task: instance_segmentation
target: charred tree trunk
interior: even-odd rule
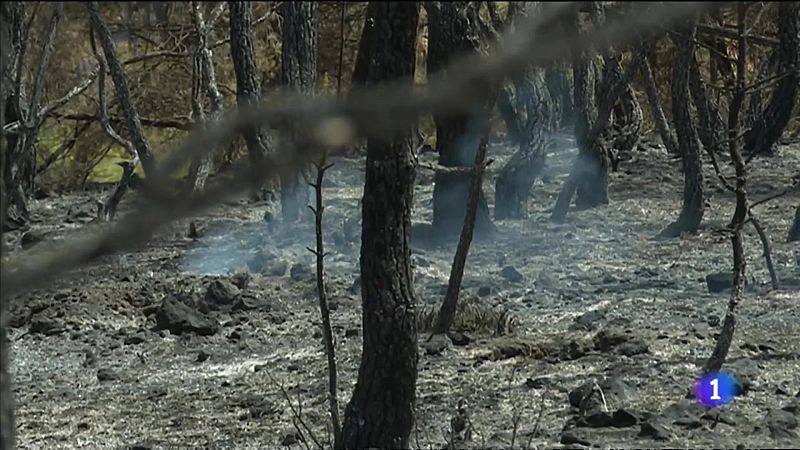
[[[564,70],[560,68],[551,68],[547,69],[545,78],[553,105],[557,112],[557,120],[555,126],[556,131],[562,127],[574,125],[574,107],[568,78]]]
[[[29,29],[23,24],[24,4],[16,1],[9,8],[12,24],[12,40],[14,51],[14,73],[7,74],[15,81],[6,102],[5,118],[8,123],[17,123],[17,128],[6,136],[8,153],[3,175],[7,189],[6,195],[9,202],[6,219],[7,225],[22,226],[28,221],[28,199],[35,189],[36,161],[36,140],[42,121],[39,114],[40,104],[43,94],[45,77],[53,51],[59,23],[63,14],[63,3],[53,1],[51,16],[43,39],[37,66],[33,70],[34,74],[27,99],[24,84],[25,59]]]
[[[286,2],[281,5],[281,13],[283,21],[282,30],[281,73],[282,84],[292,90],[307,95],[312,95],[314,91],[317,71],[317,4],[313,2]],[[307,164],[296,151],[287,156],[298,169],[287,172],[281,177],[281,203],[283,219],[288,222],[295,222],[308,203]],[[305,131],[292,125],[287,137],[291,141],[295,141]]]
[[[230,50],[236,79],[237,95],[237,103],[241,108],[258,104],[260,97],[260,84],[255,63],[255,58],[252,31],[252,20],[251,1],[230,1],[229,5],[230,23]],[[248,127],[243,133],[252,167],[260,167],[263,163],[271,146],[269,136],[257,127]],[[265,195],[261,182],[255,182],[253,189],[256,196],[261,197]]]
[[[777,50],[778,54],[778,74],[787,74],[778,83],[771,96],[766,108],[752,124],[745,136],[744,150],[747,155],[770,154],[773,147],[780,137],[792,116],[793,109],[795,105],[800,77],[797,70],[800,65],[800,4],[796,2],[778,2],[778,32],[780,40]]]
[[[368,4],[366,12],[354,68],[351,80],[351,86],[356,87],[366,83],[368,74],[375,32],[376,16],[380,2],[370,1]]]
[[[428,75],[446,76],[446,66],[452,60],[469,53],[479,52],[480,46],[479,30],[475,18],[479,10],[480,2],[426,2],[429,21]],[[482,107],[470,115],[450,116],[434,114],[436,129],[436,150],[439,155],[438,164],[447,167],[463,167],[472,165],[481,139],[482,122],[489,120],[490,110]],[[458,236],[464,220],[469,188],[469,174],[465,172],[438,172],[434,177],[433,206],[433,227],[439,236]],[[485,197],[481,191],[475,227],[477,235],[494,231]]]
[[[209,99],[212,121],[216,122],[222,118],[224,105],[222,96],[217,85],[211,50],[209,48],[208,42],[210,33],[225,4],[220,2],[212,11],[208,21],[204,17],[202,5],[197,2],[192,2],[192,15],[195,31],[198,36],[198,43],[195,51],[193,67],[194,77],[192,99],[193,120],[202,126],[205,120],[201,98],[204,91]],[[199,158],[195,158],[190,169],[190,184],[192,193],[197,193],[203,190],[206,179],[212,170],[213,160],[213,154],[209,153]]]
[[[413,151],[413,134],[410,128],[387,139],[368,139],[362,229],[361,260],[363,350],[356,387],[345,412],[340,448],[407,448],[413,425],[418,353],[413,276],[410,258],[411,213],[416,166]],[[369,71],[368,84],[377,84],[397,80],[412,83],[415,64],[417,25],[420,6],[415,2],[376,2],[375,49]]]
[[[97,35],[105,57],[113,81],[118,102],[122,109],[129,135],[144,170],[145,176],[149,176],[155,173],[155,162],[149,142],[144,132],[138,113],[133,105],[127,80],[122,64],[118,56],[116,48],[110,32],[104,20],[100,14],[98,2],[89,2],[89,8],[90,20],[93,28]]]
[[[680,28],[680,34],[676,39],[676,52],[673,67],[671,86],[672,104],[673,115],[682,162],[684,181],[683,203],[681,212],[677,220],[660,233],[660,237],[676,237],[685,232],[693,233],[698,230],[704,214],[705,206],[703,176],[700,156],[699,137],[691,116],[689,108],[690,101],[689,86],[690,71],[693,60],[696,23],[692,22]]]
[[[676,137],[671,129],[664,113],[657,87],[649,62],[645,57],[642,67],[642,73],[646,93],[655,125],[659,135],[668,153],[674,155],[679,155],[679,148]]]
[[[800,204],[796,210],[794,218],[793,223],[788,233],[787,242],[792,242],[800,240]]]
[[[0,238],[5,228],[7,201],[6,195],[7,189],[3,175],[5,173],[7,150],[4,128],[5,122],[5,106],[10,93],[9,73],[12,65],[10,58],[12,52],[11,47],[12,40],[13,14],[11,2],[2,2],[0,6]],[[7,329],[6,298],[0,298],[0,450],[13,450],[15,446],[14,400],[9,369],[9,347],[7,335]],[[5,248],[4,239],[0,239],[0,258],[4,258]]]
[[[496,181],[495,208],[495,216],[496,220],[511,219],[519,219],[527,217],[527,199],[536,178],[544,168],[547,148],[558,119],[558,110],[549,90],[546,82],[544,69],[532,66],[527,68],[521,77],[515,81],[517,93],[517,113],[519,136],[519,149],[509,160],[501,170]],[[542,6],[535,2],[525,2],[520,15],[527,16],[537,14]]]
[[[710,96],[699,70],[699,66],[692,46],[689,73],[689,87],[692,99],[696,108],[698,122],[697,133],[707,152],[715,152],[722,151],[721,144],[723,140],[722,136],[725,129],[725,124],[717,102]]]

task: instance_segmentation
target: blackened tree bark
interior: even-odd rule
[[[480,2],[425,2],[429,20],[429,44],[427,69],[429,76],[446,76],[447,64],[455,58],[479,51],[481,46],[478,24],[476,18],[480,8]],[[488,107],[481,105],[470,115],[448,116],[434,114],[436,129],[436,150],[439,155],[438,164],[446,167],[471,166],[474,161],[484,127],[481,123],[488,121],[494,101]],[[465,172],[439,172],[434,176],[433,207],[433,227],[439,236],[458,236],[464,222],[469,186],[469,174]],[[485,197],[481,191],[474,232],[479,235],[494,231]]]
[[[340,448],[407,448],[413,425],[418,353],[413,276],[410,259],[411,212],[416,165],[413,150],[413,134],[410,128],[387,139],[368,139],[365,186],[363,200],[361,259],[363,350],[356,387],[345,412]],[[370,64],[368,84],[378,84],[401,79],[413,84],[419,3],[414,2],[376,2],[375,51]]]
[[[676,137],[671,129],[664,113],[657,87],[649,62],[646,57],[643,61],[641,69],[646,93],[653,118],[658,133],[661,138],[663,143],[669,154],[675,155],[679,155],[679,148]]]
[[[9,123],[17,122],[16,130],[6,135],[8,148],[7,163],[4,167],[3,175],[6,184],[10,216],[5,219],[16,224],[24,224],[28,218],[27,200],[34,190],[34,182],[36,171],[36,140],[42,121],[39,114],[40,104],[43,94],[45,77],[53,51],[59,23],[63,14],[63,4],[59,2],[52,2],[50,19],[44,35],[37,65],[33,69],[33,79],[26,96],[24,84],[25,60],[29,30],[22,25],[25,8],[22,2],[14,2],[9,9],[12,19],[12,41],[14,49],[14,74],[9,74],[15,81],[11,90],[11,94],[7,99],[5,115]]]
[[[751,125],[750,129],[745,134],[744,150],[748,155],[769,154],[791,118],[796,99],[800,77],[797,70],[800,65],[800,2],[778,2],[778,32],[780,41],[777,48],[778,56],[778,74],[787,74],[776,86],[765,109]]]
[[[146,176],[150,176],[155,173],[155,160],[148,140],[144,132],[138,113],[133,104],[125,73],[117,52],[115,44],[105,21],[100,14],[98,2],[89,2],[89,11],[91,24],[96,33],[104,54],[115,88],[117,100],[122,109],[128,131]]]
[[[281,5],[282,27],[281,80],[283,85],[294,91],[307,95],[313,95],[317,72],[317,51],[318,19],[316,2],[285,2]],[[285,172],[281,179],[281,203],[283,220],[290,222],[296,221],[307,205],[309,199],[307,181],[307,164],[295,151],[291,156],[293,163],[299,169]],[[287,135],[288,140],[295,140],[305,131],[292,126]]]
[[[700,155],[699,137],[690,113],[689,74],[693,61],[696,21],[688,24],[682,24],[679,30],[679,36],[675,38],[676,50],[673,66],[671,86],[672,108],[678,143],[682,157],[682,164],[684,176],[684,186],[682,210],[677,220],[669,225],[660,233],[660,237],[676,237],[685,232],[697,232],[703,217],[705,208],[703,177]]]
[[[527,216],[527,200],[534,181],[544,168],[547,148],[550,143],[552,134],[558,121],[558,109],[546,82],[544,69],[531,66],[524,71],[522,76],[515,80],[517,105],[515,117],[519,123],[515,127],[518,131],[519,149],[502,168],[496,181],[495,206],[495,218],[499,220],[506,219],[520,219]],[[538,2],[523,2],[523,6],[518,10],[521,16],[531,16],[539,13],[541,6]]]
[[[260,84],[255,61],[252,31],[252,14],[251,1],[230,1],[229,5],[230,25],[230,49],[236,80],[238,105],[244,107],[255,105],[259,102],[260,94]],[[260,167],[271,146],[270,138],[257,127],[248,127],[243,133],[250,159],[254,167]],[[260,196],[264,194],[261,183],[257,182],[253,187],[255,195]]]
[[[557,129],[567,126],[572,126],[574,119],[574,107],[572,99],[570,84],[566,74],[565,70],[559,67],[551,67],[546,70],[545,78],[554,108],[556,108],[558,116],[555,127]]]
[[[691,97],[697,111],[697,133],[707,152],[717,152],[722,150],[721,145],[725,128],[725,123],[717,103],[710,95],[702,78],[699,70],[699,66],[693,48],[692,51],[689,70],[689,88],[691,93]]]
[[[794,218],[793,223],[788,233],[787,242],[792,242],[800,240],[800,204],[796,210]]]
[[[225,4],[220,2],[211,12],[210,17],[206,20],[200,2],[192,2],[192,17],[195,30],[198,40],[194,55],[193,68],[192,111],[193,120],[202,126],[205,118],[201,100],[201,95],[204,91],[210,102],[212,121],[216,122],[222,118],[224,105],[222,95],[217,85],[211,50],[208,43],[211,31]],[[196,193],[202,191],[206,180],[212,170],[213,160],[213,154],[209,153],[193,160],[190,170],[190,180],[191,192]]]
[[[7,152],[5,134],[2,127],[5,123],[5,108],[10,86],[8,74],[12,65],[10,59],[11,51],[13,19],[12,2],[1,2],[0,7],[0,236],[4,228],[7,206],[5,181],[2,176],[5,168]],[[15,448],[14,444],[15,440],[14,402],[9,369],[9,352],[6,325],[7,318],[6,309],[6,299],[0,297],[0,450],[11,450]],[[0,258],[4,257],[5,249],[4,240],[0,240]]]
[[[379,5],[374,1],[368,3],[363,26],[354,68],[351,80],[351,85],[355,87],[364,84],[367,79],[375,31],[376,17]]]

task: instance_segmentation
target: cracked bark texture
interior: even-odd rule
[[[425,2],[429,20],[428,77],[447,77],[447,63],[467,54],[479,52],[481,47],[479,27],[476,19],[480,9],[480,2]],[[434,115],[436,130],[436,150],[439,156],[438,163],[445,167],[472,166],[481,138],[483,122],[488,121],[494,101],[487,98],[492,95],[487,85],[486,102],[474,110],[472,114],[455,116]],[[469,187],[469,172],[454,173],[436,172],[434,179],[433,204],[433,228],[439,236],[458,236],[464,223]],[[489,233],[495,230],[490,218],[488,205],[481,189],[474,232],[479,235]]]
[[[694,41],[697,23],[693,21],[687,24],[682,24],[679,29],[679,36],[675,39],[676,49],[671,82],[672,109],[678,143],[682,157],[682,165],[684,176],[684,185],[682,209],[677,220],[669,225],[660,233],[660,237],[676,237],[685,232],[693,233],[698,230],[704,214],[705,206],[703,176],[700,155],[700,139],[692,119],[689,107],[690,103],[690,73],[694,57]]]
[[[744,143],[744,153],[749,155],[766,154],[771,154],[775,145],[791,118],[796,99],[800,77],[798,73],[800,66],[800,2],[778,2],[778,34],[780,40],[777,49],[778,55],[777,74],[790,74],[780,80],[771,95],[767,105],[745,134]]]
[[[237,102],[240,107],[245,107],[258,104],[260,100],[260,84],[255,61],[252,31],[252,12],[251,1],[230,1],[229,5],[230,27],[230,49],[236,81]],[[258,127],[247,127],[243,132],[249,157],[254,167],[259,167],[269,151],[271,144],[269,136]],[[255,181],[253,188],[253,193],[260,198],[265,195],[261,182]]]
[[[648,59],[645,57],[641,68],[646,96],[647,96],[652,116],[654,120],[656,129],[668,153],[674,155],[679,155],[679,148],[676,137],[671,129],[664,112],[655,79]]]
[[[495,188],[495,216],[496,220],[511,219],[519,219],[527,217],[527,201],[536,177],[540,175],[545,165],[546,151],[550,143],[551,136],[559,120],[559,110],[547,85],[545,69],[529,65],[520,77],[514,80],[517,94],[515,98],[516,102],[515,115],[519,149],[502,168],[496,180]],[[523,2],[519,12],[521,17],[530,17],[540,13],[542,6],[539,2]]]
[[[139,116],[133,104],[127,79],[108,26],[100,14],[98,2],[90,2],[88,7],[91,24],[96,33],[104,54],[115,89],[117,100],[122,109],[130,139],[133,144],[143,168],[146,177],[155,173],[155,160],[148,140],[143,130]]]
[[[418,355],[413,278],[410,256],[411,213],[416,166],[413,150],[413,133],[411,127],[387,139],[367,139],[366,179],[363,198],[361,255],[362,311],[363,343],[361,360],[355,389],[345,412],[340,448],[407,448],[413,424]],[[376,2],[376,32],[367,83],[373,85],[398,80],[413,84],[419,4],[415,2]]]
[[[280,8],[282,20],[281,81],[289,90],[308,95],[313,95],[316,82],[317,66],[317,52],[318,18],[316,2],[284,2]],[[283,219],[289,222],[296,221],[300,216],[300,212],[306,209],[309,199],[307,162],[296,152],[287,156],[293,164],[301,168],[281,176],[281,207]],[[306,131],[291,125],[284,138],[294,141]]]
[[[6,316],[6,299],[0,299],[0,450],[13,450],[15,440],[14,401],[11,385],[9,366],[9,345],[7,341]],[[0,126],[5,125],[5,107],[10,88],[7,75],[10,71],[12,65],[10,60],[13,22],[12,2],[2,2],[0,6]],[[0,233],[4,231],[7,204],[5,180],[0,176]],[[0,174],[5,167],[7,151],[5,133],[0,130]],[[0,259],[5,255],[5,243],[0,241]]]

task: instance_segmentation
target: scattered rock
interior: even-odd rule
[[[505,279],[511,282],[515,282],[516,283],[521,282],[524,278],[522,274],[513,266],[507,265],[501,270],[500,275]]]
[[[345,332],[345,337],[348,338],[355,337],[359,336],[360,332],[361,331],[357,328],[348,328]]]
[[[606,312],[602,310],[591,310],[575,318],[574,322],[570,328],[574,330],[584,330],[591,331],[597,328],[600,321],[604,320],[606,316]]]
[[[672,429],[669,426],[664,419],[656,416],[642,423],[641,426],[639,436],[642,437],[649,437],[656,440],[665,441],[672,439],[673,435]]]
[[[136,345],[141,344],[147,341],[146,335],[142,331],[133,335],[128,336],[124,339],[123,344],[126,345]]]
[[[633,356],[641,354],[649,353],[649,346],[643,340],[637,339],[632,340],[632,341],[621,344],[617,349],[618,353],[625,356]]]
[[[706,283],[710,293],[719,293],[731,289],[733,286],[733,272],[716,272],[714,273],[710,273],[706,275]],[[745,285],[748,286],[748,280],[745,278]]]
[[[611,426],[621,428],[633,426],[640,422],[639,414],[635,413],[628,409],[621,408],[614,411],[610,424]]]
[[[308,265],[301,263],[296,263],[291,266],[290,272],[290,278],[295,281],[300,281],[308,278],[312,275],[312,271]]]
[[[603,391],[603,395],[609,408],[626,404],[636,399],[638,396],[636,389],[620,378],[612,377],[597,383],[597,386]],[[571,406],[578,408],[584,411],[603,410],[603,401],[596,388],[596,380],[590,379],[568,393],[568,398]]]
[[[186,332],[195,333],[201,335],[212,335],[219,331],[219,324],[214,320],[181,302],[172,295],[164,299],[156,314],[156,325],[154,331],[164,330],[168,330],[175,335],[180,335]]]
[[[115,372],[108,368],[102,368],[98,369],[96,374],[98,381],[102,382],[118,380],[120,376]]]
[[[257,309],[261,306],[257,303],[257,299],[249,295],[240,295],[234,302],[231,308],[232,313],[233,312],[247,311]]]
[[[276,277],[281,277],[285,275],[288,269],[288,265],[287,261],[281,259],[270,264],[266,272],[268,275]]]
[[[196,358],[196,362],[200,363],[204,362],[209,359],[211,355],[205,351],[204,350],[200,350]]]
[[[283,436],[281,439],[281,446],[291,446],[297,444],[301,441],[302,437],[294,430],[289,430],[283,434]]]
[[[50,312],[42,312],[44,313],[34,315],[30,321],[29,333],[34,334],[40,334],[49,336],[63,333],[67,331],[67,327],[62,318],[56,317],[54,313]]]
[[[41,233],[34,230],[30,230],[22,234],[21,238],[20,243],[23,249],[27,249],[32,247],[37,244],[45,240],[45,236]]]
[[[537,277],[536,282],[537,287],[547,288],[551,288],[555,286],[556,282],[554,278],[548,273],[544,270],[539,272]]]
[[[491,294],[491,290],[492,291],[490,286],[484,286],[486,285],[482,286],[478,289],[477,294],[480,297],[485,297]]]
[[[541,389],[551,383],[551,379],[547,377],[539,377],[534,379],[527,378],[525,382],[526,387],[533,389]]]
[[[239,289],[244,291],[248,286],[251,279],[249,272],[243,271],[235,274],[231,277],[231,283]]]
[[[558,356],[559,360],[564,361],[570,361],[575,360],[584,356],[590,351],[589,347],[585,341],[579,341],[573,339],[563,346],[561,348]]]
[[[471,342],[471,338],[467,335],[463,333],[459,332],[449,332],[448,336],[454,346],[466,346]]]
[[[425,345],[425,350],[428,355],[439,355],[452,344],[449,337],[445,334],[436,334],[431,336],[431,337]]]
[[[227,280],[214,280],[209,285],[206,291],[205,298],[205,303],[212,309],[217,309],[214,307],[221,307],[230,306],[240,297],[241,293],[240,289],[231,282]]]
[[[586,439],[578,435],[575,430],[570,430],[562,433],[560,437],[560,443],[565,445],[580,444],[578,445],[590,446],[593,444]]]
[[[596,334],[593,339],[595,349],[602,352],[606,352],[615,347],[626,342],[630,339],[630,335],[624,333],[618,330],[612,329],[603,329]]]
[[[768,412],[765,421],[768,428],[773,439],[796,439],[799,434],[795,431],[798,427],[798,420],[796,416],[789,411],[772,409]]]

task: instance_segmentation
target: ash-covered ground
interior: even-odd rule
[[[551,224],[548,215],[577,150],[566,137],[562,149],[549,157],[547,176],[533,188],[527,220],[498,222],[498,234],[473,242],[467,265],[456,329],[463,334],[454,346],[436,355],[425,354],[426,320],[443,298],[456,241],[435,243],[414,239],[415,286],[420,318],[420,348],[416,430],[412,435],[412,447],[440,448],[451,442],[457,448],[660,447],[800,447],[800,246],[785,239],[799,196],[787,196],[755,208],[772,239],[773,257],[784,288],[771,292],[760,243],[751,226],[746,229],[745,244],[749,285],[726,368],[737,378],[744,392],[731,405],[708,411],[688,397],[700,367],[711,352],[730,292],[709,292],[706,275],[731,270],[731,241],[721,230],[733,215],[733,196],[721,189],[706,163],[709,205],[700,234],[671,240],[653,239],[679,213],[682,184],[679,161],[669,158],[661,147],[644,145],[610,177],[610,204],[587,211],[570,211],[566,225]],[[243,200],[222,205],[194,219],[201,237],[188,238],[189,219],[172,224],[141,250],[110,257],[10,303],[12,366],[16,395],[19,448],[98,448],[192,446],[223,448],[304,447],[292,423],[295,410],[323,446],[329,438],[327,425],[326,372],[313,267],[313,221],[309,212],[302,224],[289,226],[263,221],[267,206]],[[361,345],[358,267],[363,160],[336,160],[325,184],[326,271],[339,371],[339,398],[343,410],[356,380]],[[36,235],[50,242],[67,239],[75,229],[109,226],[91,221],[100,191],[60,195],[33,202],[35,222],[23,250],[20,233],[7,234],[16,254],[37,251]],[[800,147],[781,146],[779,156],[754,160],[748,192],[754,200],[783,189],[800,167]],[[414,222],[431,221],[432,172],[418,170]],[[491,207],[495,175],[514,150],[499,141],[489,151],[495,161],[484,180],[485,191]],[[452,417],[467,414],[466,429],[451,429]],[[596,382],[603,394],[586,395]],[[436,155],[427,153],[420,159],[432,163]],[[313,448],[312,437],[304,430],[305,441]]]

